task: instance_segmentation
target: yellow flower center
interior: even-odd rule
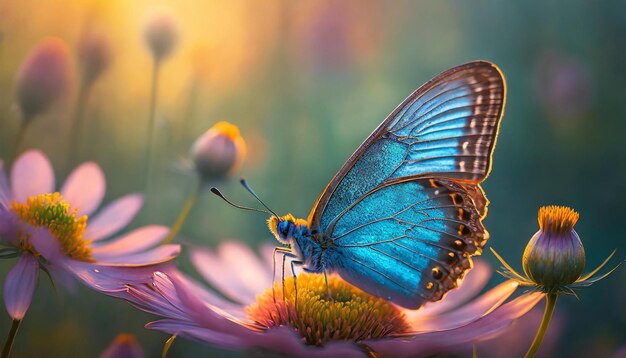
[[[20,203],[14,202],[10,205],[15,213],[23,222],[36,227],[46,227],[49,231],[60,243],[65,254],[76,260],[91,262],[96,261],[92,258],[90,244],[92,240],[83,240],[84,235],[87,223],[87,215],[76,218],[77,209],[70,211],[70,206],[62,197],[60,193],[56,192],[29,197],[26,203]],[[22,250],[26,250],[31,252],[36,255],[39,255],[30,242],[30,236],[26,231],[22,229],[19,234],[20,245]]]
[[[231,140],[234,141],[240,138],[240,132],[238,127],[237,126],[225,121],[221,121],[217,123],[210,129],[216,130],[216,131],[220,134],[225,136]]]
[[[370,295],[334,276],[328,277],[328,286],[331,298],[327,297],[327,289],[323,275],[302,273],[297,277],[295,287],[293,277],[286,278],[283,286],[280,281],[257,297],[257,302],[247,307],[246,312],[251,320],[269,329],[280,326],[289,326],[303,337],[305,344],[319,346],[330,341],[342,340],[357,341],[408,332],[409,326],[402,311],[384,299]]]
[[[538,218],[540,230],[545,232],[549,232],[557,234],[567,234],[571,232],[579,218],[579,214],[571,208],[563,206],[547,206],[539,208]]]

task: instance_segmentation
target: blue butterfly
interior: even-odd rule
[[[446,292],[456,287],[472,265],[472,255],[479,255],[489,236],[482,224],[488,202],[480,185],[490,172],[492,156],[505,104],[506,85],[502,74],[495,64],[484,61],[475,61],[447,70],[420,87],[399,105],[364,142],[346,162],[320,195],[306,220],[294,218],[291,214],[280,217],[274,214],[267,222],[277,241],[290,246],[280,251],[295,258],[305,271],[317,273],[337,273],[345,280],[371,294],[384,298],[404,307],[414,309],[427,302],[440,300]]]

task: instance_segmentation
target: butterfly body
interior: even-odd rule
[[[292,253],[301,260],[304,269],[310,272],[338,273],[343,279],[368,292],[408,308],[418,308],[426,302],[438,300],[458,285],[472,265],[471,256],[479,254],[489,236],[482,224],[488,202],[479,184],[488,175],[505,99],[504,79],[498,68],[489,62],[475,61],[446,71],[415,91],[382,122],[348,160],[319,197],[307,220],[296,219],[291,215],[280,217],[272,216],[269,221],[270,229],[281,243],[290,245]]]

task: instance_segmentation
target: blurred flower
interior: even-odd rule
[[[517,281],[521,286],[529,286],[546,294],[546,306],[541,324],[533,342],[526,356],[534,357],[538,352],[548,328],[555,309],[559,294],[563,293],[576,295],[573,288],[586,287],[606,277],[619,267],[619,265],[602,275],[595,276],[609,261],[614,256],[615,251],[599,266],[588,274],[583,276],[585,265],[585,253],[583,245],[574,228],[579,218],[579,214],[570,208],[562,206],[546,206],[539,209],[538,218],[540,229],[530,240],[525,250],[523,258],[523,267],[525,276],[518,273],[499,255],[492,248],[492,252],[501,262],[505,268],[501,273],[506,277]]]
[[[159,330],[225,348],[239,350],[258,349],[290,356],[362,356],[370,353],[400,357],[432,354],[453,350],[497,334],[533,307],[542,297],[536,293],[523,295],[505,304],[505,300],[514,292],[519,284],[508,280],[468,303],[486,285],[491,270],[479,260],[459,289],[451,292],[441,301],[429,304],[419,310],[412,311],[397,307],[365,293],[334,276],[328,277],[334,301],[328,303],[323,277],[300,273],[297,280],[298,301],[296,306],[292,278],[286,279],[284,287],[279,282],[272,292],[273,274],[273,251],[271,247],[263,247],[264,260],[260,260],[246,246],[233,242],[221,244],[218,254],[206,249],[193,250],[190,258],[202,276],[214,287],[220,290],[220,294],[210,290],[178,271],[154,272],[152,285],[129,284],[129,301],[136,307],[164,318],[148,324],[147,328]],[[286,299],[282,298],[283,287]]]
[[[564,55],[559,53],[551,52],[547,52],[540,56],[537,62],[535,71],[537,91],[540,95],[539,99],[543,102],[550,115],[558,119],[569,119],[573,120],[580,119],[588,110],[590,105],[591,99],[589,75],[585,66],[574,57]]]
[[[182,228],[197,200],[209,182],[225,178],[227,174],[233,171],[241,162],[245,154],[246,148],[245,142],[241,136],[238,127],[228,122],[223,121],[217,123],[201,136],[196,141],[191,148],[190,155],[195,170],[198,175],[199,179],[196,186],[190,194],[181,211],[177,219],[164,242],[165,243],[170,243]]]
[[[98,212],[92,219],[87,219],[99,206],[104,196],[106,183],[103,172],[96,163],[88,162],[81,165],[72,172],[59,192],[54,192],[55,181],[53,169],[47,157],[39,151],[33,150],[24,153],[13,163],[10,186],[0,162],[0,246],[0,257],[19,257],[18,261],[6,277],[4,284],[4,301],[8,312],[14,320],[21,320],[29,307],[36,287],[39,269],[44,270],[53,279],[69,289],[73,288],[73,278],[77,278],[91,288],[109,294],[123,290],[123,283],[144,281],[156,268],[149,266],[167,262],[176,257],[181,249],[178,245],[167,245],[157,246],[167,235],[169,228],[155,225],[142,227],[108,241],[103,240],[119,231],[129,223],[143,205],[143,198],[136,193],[118,199]]]
[[[83,34],[80,39],[77,46],[77,55],[81,66],[82,74],[82,80],[85,86],[89,86],[109,68],[112,56],[109,41],[103,34],[88,31]]]
[[[49,108],[51,104],[67,93],[71,82],[71,75],[69,50],[65,42],[58,38],[51,37],[43,40],[30,52],[19,68],[16,83],[16,96],[25,122],[29,121]]]
[[[153,13],[147,18],[144,29],[144,37],[149,49],[154,57],[155,61],[159,62],[169,56],[175,47],[179,36],[179,31],[177,23],[171,14],[167,12],[160,11]]]
[[[241,136],[238,127],[225,121],[221,121],[216,124],[196,140],[191,149],[190,156],[194,164],[195,169],[202,181],[206,181],[223,178],[240,164],[246,152],[246,147],[245,142]]]
[[[101,354],[100,358],[141,358],[145,357],[144,351],[138,342],[134,335],[130,334],[123,333],[118,335],[107,349]]]

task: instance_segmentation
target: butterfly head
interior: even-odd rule
[[[294,237],[294,235],[303,224],[305,228],[307,224],[303,219],[296,219],[292,214],[288,214],[281,217],[275,215],[271,216],[268,220],[268,226],[270,230],[278,241],[283,244],[291,244],[291,242]]]

